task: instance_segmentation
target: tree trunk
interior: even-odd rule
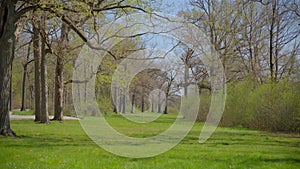
[[[11,63],[10,70],[11,68],[10,73],[10,80],[11,78],[10,83],[10,89],[9,104],[9,111],[12,111],[12,76],[13,68]],[[13,51],[13,57],[14,55],[14,49]]]
[[[26,95],[26,81],[27,71],[27,67],[30,62],[29,60],[30,52],[30,44],[28,45],[27,58],[26,56],[27,63],[24,64],[23,69],[23,73],[22,88],[22,103],[20,111],[25,111],[26,109],[26,103],[25,99]]]
[[[163,113],[166,114],[168,114],[168,93],[166,96],[165,108]]]
[[[11,70],[12,62],[14,57],[15,39],[16,24],[15,11],[15,1],[3,0],[0,4],[0,61],[0,116],[0,134],[7,136],[15,136],[15,134],[10,127],[9,110],[9,99],[11,78]]]
[[[184,96],[187,96],[188,95],[188,91],[189,79],[189,68],[186,64],[185,66],[184,75]]]
[[[53,120],[55,120],[62,121],[63,119],[63,61],[61,57],[57,57],[56,69],[55,82],[55,96],[54,111],[54,116]]]
[[[132,101],[131,105],[132,103],[131,108],[131,113],[134,113],[134,109],[135,101],[135,91],[132,96]]]
[[[22,88],[22,103],[20,111],[25,111],[26,109],[26,103],[25,99],[26,91],[26,81],[27,71],[27,67],[28,66],[24,65],[23,72]]]
[[[189,80],[190,76],[189,78],[189,70],[190,58],[191,60],[193,53],[194,55],[194,51],[193,50],[189,48],[187,51],[186,56],[185,54],[185,58],[181,59],[183,60],[185,65],[184,74],[184,96],[187,96],[188,92]]]
[[[151,112],[154,112],[154,98],[152,94],[151,99]]]
[[[279,43],[280,39],[280,23],[279,12],[277,8],[275,12],[274,10],[275,14],[276,17],[278,17],[274,20],[276,20],[276,33],[275,48],[275,59],[274,57],[275,61],[274,59],[275,63],[275,71],[274,80],[277,81],[279,73],[279,49],[280,51],[279,47],[280,43],[279,45],[280,41]]]
[[[269,54],[270,70],[270,75],[271,81],[274,81],[275,80],[274,73],[274,69],[273,56],[273,52],[274,46],[273,48],[274,34],[274,30],[275,20],[276,18],[275,13],[277,4],[275,3],[278,1],[274,0],[272,4],[272,15],[270,29],[269,34],[270,38],[269,43]]]
[[[41,43],[41,66],[40,64],[41,70],[41,119],[41,123],[49,123],[48,102],[48,91],[47,72],[47,62],[45,45],[45,41],[46,41],[45,37],[43,37]],[[41,31],[44,31],[45,29],[45,17],[43,16],[41,26]],[[44,15],[46,14],[42,14]]]
[[[41,84],[40,71],[40,59],[41,51],[40,47],[41,45],[40,34],[39,34],[40,32],[38,27],[37,24],[34,24],[33,31],[34,32],[33,39],[34,57],[34,83],[35,101],[35,122],[37,122],[41,121],[41,87],[40,82]]]
[[[158,96],[158,113],[161,113],[161,91],[159,89]]]
[[[126,98],[125,93],[126,95],[126,90],[127,89],[123,88],[122,99],[122,104],[123,102],[122,107],[122,112],[123,114],[126,113]],[[127,64],[126,64],[122,67],[124,67],[124,72],[126,72],[127,68]]]
[[[144,96],[144,92],[142,92],[142,99],[141,112],[144,112],[145,106]]]
[[[63,23],[62,25],[61,36],[61,43],[62,47],[61,50],[60,55],[61,56],[57,57],[56,67],[55,84],[55,96],[54,111],[54,116],[53,120],[63,121],[63,96],[64,80],[63,76],[64,70],[64,58],[66,54],[65,49],[66,51],[67,45],[67,39],[69,31],[66,23]]]
[[[125,93],[125,89],[123,89],[122,100],[122,104],[123,102],[122,107],[122,112],[123,114],[126,113],[126,100]]]
[[[169,83],[167,87],[166,95],[165,108],[163,113],[166,114],[168,114],[168,104],[169,94],[172,82],[173,81],[169,82]]]
[[[118,113],[117,108],[118,104],[116,103],[118,102],[117,97],[117,89],[115,85],[114,84],[113,91],[113,96],[114,94],[113,98],[114,96],[113,101],[113,112],[117,114]]]
[[[118,107],[119,105],[118,109],[119,108],[118,112],[122,112],[122,103],[123,105],[122,100],[123,102],[122,97],[122,89],[119,89],[119,103]]]

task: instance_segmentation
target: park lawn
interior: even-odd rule
[[[24,111],[17,110],[13,110],[12,114],[15,115],[34,115],[34,112],[32,110]]]
[[[34,168],[38,169],[51,168],[82,168],[86,169],[99,168],[148,168],[154,169],[161,168],[165,169],[170,168],[254,168],[265,168],[296,169],[300,168],[300,137],[296,135],[278,134],[239,128],[235,128],[219,127],[210,139],[205,144],[198,144],[198,138],[203,125],[200,123],[195,124],[192,130],[184,140],[170,151],[155,157],[140,159],[132,159],[117,156],[107,152],[95,144],[91,140],[85,133],[81,127],[79,121],[52,122],[48,125],[32,123],[32,120],[13,120],[10,125],[19,136],[6,138],[0,135],[0,169],[20,168]],[[149,124],[135,124],[123,119],[120,115],[109,115],[106,119],[118,130],[130,136],[141,137],[151,136],[161,132],[170,126],[175,119],[175,115],[164,115],[156,121]]]

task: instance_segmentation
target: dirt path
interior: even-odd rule
[[[10,114],[10,119],[13,120],[34,120],[35,116],[33,115],[16,115]],[[64,116],[63,119],[66,120],[79,120],[79,118],[74,117]],[[49,119],[53,119],[53,116],[49,116]]]

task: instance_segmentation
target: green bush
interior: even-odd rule
[[[227,97],[225,111],[223,115],[221,124],[228,126],[239,126],[252,128],[256,129],[273,131],[292,132],[300,132],[300,84],[284,81],[278,83],[258,84],[250,80],[246,80],[244,81],[231,83],[227,85]]]
[[[112,112],[113,111],[113,107],[112,100],[110,98],[106,97],[99,97],[98,100],[98,106],[102,114],[102,115],[106,115],[108,112]]]
[[[211,98],[210,93],[208,90],[202,90],[200,96],[200,103],[197,119],[198,122],[205,122],[207,115],[208,114],[211,102]]]
[[[257,86],[258,85],[254,82],[249,80],[245,80],[245,81],[236,82],[228,84],[227,85],[227,91],[226,104],[224,112],[222,119],[222,125],[231,126],[248,126],[251,120],[251,111],[249,111],[249,107],[252,106],[248,104],[248,100],[252,92],[254,91]]]
[[[300,89],[299,84],[295,83],[284,82],[260,85],[250,96],[248,102],[249,107],[248,114],[252,113],[252,120],[249,127],[257,129],[276,131],[293,132],[299,132],[300,127],[299,123],[300,97]]]

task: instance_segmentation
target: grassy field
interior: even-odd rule
[[[193,129],[189,134],[181,143],[171,150],[165,153],[155,157],[142,159],[132,159],[119,157],[105,151],[92,142],[82,129],[78,121],[53,122],[49,125],[35,124],[30,120],[16,120],[11,122],[12,127],[19,136],[7,138],[0,136],[0,168],[6,169],[15,168],[34,168],[38,169],[51,168],[82,168],[86,169],[97,168],[147,168],[152,169],[161,168],[165,169],[170,168],[254,168],[265,168],[296,169],[300,168],[300,137],[284,134],[279,134],[250,130],[239,128],[231,128],[219,127],[210,139],[204,144],[199,144],[198,139],[202,126],[200,123],[194,125]],[[106,118],[111,125],[121,132],[137,137],[142,137],[154,135],[169,127],[174,120],[175,115],[164,115],[159,119],[149,124],[137,124],[129,122],[118,115],[111,115]]]
[[[31,110],[27,111],[23,111],[15,110],[11,113],[14,115],[34,115],[34,112]]]

